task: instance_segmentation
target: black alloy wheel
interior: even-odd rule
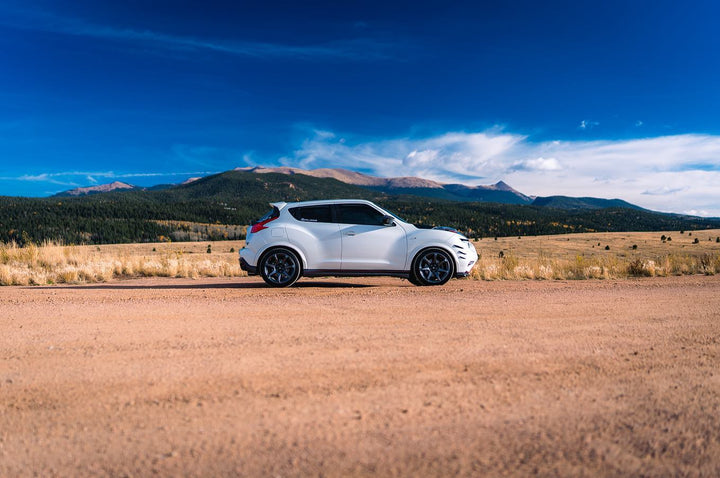
[[[295,283],[301,276],[301,264],[296,254],[291,250],[284,248],[275,248],[266,253],[260,261],[260,272],[261,276],[266,283],[273,287],[288,287]]]
[[[454,262],[451,256],[445,251],[441,249],[433,249],[423,250],[414,260],[411,274],[418,283],[425,286],[445,284],[449,279],[453,277],[455,270]]]

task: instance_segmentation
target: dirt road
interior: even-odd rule
[[[635,475],[666,476],[716,476],[720,474],[720,277],[693,276],[615,281],[542,282],[453,281],[442,288],[419,288],[397,279],[302,280],[294,289],[270,290],[259,279],[137,280],[87,286],[0,288],[0,476],[354,476]]]

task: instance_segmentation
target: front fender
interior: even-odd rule
[[[429,248],[438,248],[443,250],[450,254],[454,261],[457,268],[458,265],[458,258],[456,253],[453,249],[452,245],[458,236],[457,234],[442,230],[434,229],[418,229],[408,235],[408,256],[406,265],[406,269],[410,270],[412,266],[412,262],[417,254],[422,250]]]

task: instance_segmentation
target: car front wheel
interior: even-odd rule
[[[288,287],[295,283],[299,278],[301,274],[301,267],[300,262],[297,256],[293,251],[283,248],[274,248],[264,255],[260,262],[260,272],[261,276],[266,283],[273,287]]]
[[[413,266],[411,271],[414,281],[410,281],[425,286],[445,284],[454,274],[455,267],[452,257],[446,252],[440,249],[427,249],[418,254],[413,262]]]

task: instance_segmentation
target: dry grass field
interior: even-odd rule
[[[609,233],[594,233],[523,237],[485,238],[475,243],[481,257],[472,277],[488,280],[503,279],[605,279],[635,276],[663,276],[693,274],[711,274],[720,273],[720,230],[686,232],[672,231]]]
[[[720,477],[720,274],[579,281],[453,281],[442,287],[417,287],[395,278],[307,279],[288,289],[271,289],[255,278],[135,279],[100,284],[6,287],[0,290],[0,477],[256,476],[261,477],[422,477],[569,476]]]
[[[720,229],[697,232],[664,231],[645,233],[597,233],[523,237],[487,238],[474,242],[481,257],[471,277],[483,280],[514,279],[608,279],[635,276],[660,276],[720,273]],[[237,253],[244,241],[220,241],[216,242],[168,242],[148,244],[85,246],[64,246],[51,243],[20,248],[12,244],[0,245],[0,285],[42,285],[66,283],[93,283],[125,278],[152,277],[196,278],[205,277],[240,277],[246,275],[238,266]]]
[[[238,277],[247,275],[239,268],[237,251],[242,247],[244,241],[205,242],[128,244],[89,246],[66,246],[50,243],[19,248],[13,244],[0,245],[0,285],[46,285],[66,283],[93,283],[125,278],[152,277],[194,278],[205,277]]]

